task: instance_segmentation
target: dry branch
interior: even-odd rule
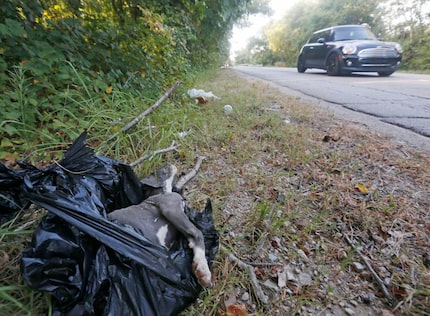
[[[121,129],[121,132],[125,132],[127,131],[138,123],[139,121],[152,112],[162,104],[170,95],[181,83],[181,81],[177,81],[169,90],[167,90],[165,94],[156,102],[150,107],[143,112],[135,118],[128,124]]]
[[[195,166],[193,167],[191,171],[179,179],[175,186],[176,186],[177,189],[182,189],[185,184],[189,181],[196,175],[200,168],[201,164],[205,158],[206,157],[200,156],[199,156]]]
[[[389,302],[390,305],[393,305],[395,301],[394,297],[392,295],[388,290],[384,284],[383,280],[382,280],[373,268],[369,262],[367,257],[362,254],[360,250],[355,247],[351,239],[345,234],[344,233],[344,237],[347,241],[350,246],[357,252],[361,259],[363,261],[367,268],[371,273],[373,277],[378,284],[385,296]]]
[[[261,303],[266,304],[268,303],[268,298],[263,291],[258,282],[256,275],[254,271],[254,267],[244,262],[231,253],[230,254],[229,252],[228,257],[230,261],[235,263],[241,268],[245,270],[247,270],[254,292],[254,293],[257,298]],[[225,247],[222,249],[226,251]]]
[[[133,162],[129,164],[132,167],[134,167],[139,164],[157,154],[164,153],[171,151],[176,151],[179,145],[175,145],[174,142],[173,142],[170,147],[168,147],[149,152],[143,156]]]

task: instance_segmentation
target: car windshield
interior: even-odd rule
[[[343,28],[335,29],[334,34],[334,41],[359,40],[376,40],[376,37],[368,28],[364,27],[345,27]]]

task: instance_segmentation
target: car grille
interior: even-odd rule
[[[373,48],[361,50],[358,54],[359,59],[370,58],[394,58],[398,57],[398,56],[397,52],[393,49],[389,48],[385,48],[379,47],[381,48]]]

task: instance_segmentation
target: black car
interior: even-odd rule
[[[314,32],[308,41],[301,49],[298,59],[297,68],[298,72],[303,73],[309,68],[317,68],[327,70],[328,75],[332,75],[346,74],[354,72],[376,72],[381,76],[389,76],[400,67],[402,56],[402,48],[398,43],[388,42],[384,42],[376,38],[367,25],[342,25],[327,28]]]

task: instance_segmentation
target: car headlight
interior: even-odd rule
[[[394,46],[397,52],[400,54],[403,52],[401,45],[397,43],[395,43]]]
[[[344,55],[353,54],[357,51],[357,47],[356,46],[351,44],[348,44],[343,47],[342,52]]]

